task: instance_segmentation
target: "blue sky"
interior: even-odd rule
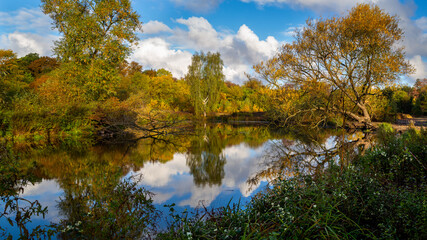
[[[133,7],[140,14],[144,32],[139,35],[141,40],[130,59],[138,62],[146,68],[166,68],[179,78],[184,76],[191,61],[192,54],[196,51],[220,51],[225,65],[224,72],[228,80],[239,83],[245,80],[245,72],[252,73],[251,66],[272,57],[283,43],[292,41],[292,32],[303,25],[308,18],[324,18],[343,15],[358,2],[374,2],[387,11],[400,17],[400,26],[405,32],[405,39],[401,44],[406,47],[407,58],[417,69],[416,73],[406,78],[405,82],[413,83],[414,79],[427,77],[427,1],[423,0],[406,1],[396,0],[133,0]],[[50,18],[40,13],[40,0],[0,0],[0,48],[13,49],[20,57],[31,52],[37,52],[42,55],[50,55],[54,40],[59,38],[58,32],[51,29]]]

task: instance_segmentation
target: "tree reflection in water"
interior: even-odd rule
[[[121,179],[129,170],[128,164],[130,160],[122,152],[112,148],[107,151],[97,147],[93,147],[88,151],[84,151],[79,153],[65,154],[61,152],[53,154],[41,155],[36,159],[40,164],[50,169],[45,172],[48,178],[54,178],[64,191],[57,204],[61,220],[57,228],[62,239],[131,239],[140,238],[144,235],[149,233],[154,226],[158,213],[152,203],[152,194],[139,186],[140,178]],[[58,154],[62,156],[52,156]]]
[[[64,188],[64,194],[59,203],[60,214],[64,217],[60,224],[61,231],[60,235],[62,239],[138,239],[148,235],[153,231],[158,214],[152,203],[152,194],[144,189],[137,186],[138,182],[134,179],[128,179],[121,181],[111,181],[107,175],[106,177],[97,180],[93,185],[78,184],[77,187],[69,188]]]
[[[359,134],[348,134],[326,131],[296,131],[285,133],[265,127],[254,126],[236,127],[228,125],[209,125],[193,128],[193,132],[182,135],[171,135],[161,138],[144,138],[129,145],[87,146],[79,146],[75,149],[44,149],[31,151],[27,157],[22,156],[22,161],[35,162],[33,174],[38,179],[54,179],[60,186],[63,191],[61,198],[57,204],[62,220],[57,226],[63,239],[122,238],[141,236],[148,233],[158,214],[153,207],[150,193],[138,187],[138,179],[122,180],[123,176],[142,170],[148,162],[165,163],[174,159],[174,155],[178,153],[185,157],[183,172],[189,172],[192,176],[194,184],[198,187],[221,187],[226,177],[226,165],[235,163],[226,161],[225,148],[244,144],[254,149],[269,146],[261,167],[253,166],[253,171],[263,169],[251,177],[250,181],[254,182],[283,175],[292,176],[299,173],[321,173],[330,160],[338,162],[364,149],[355,147],[369,144],[369,139]],[[29,175],[20,169],[20,174]]]
[[[248,179],[248,183],[255,185],[262,179],[266,179],[273,180],[279,177],[283,177],[287,178],[302,174],[321,174],[331,161],[342,166],[346,165],[360,153],[364,153],[371,144],[371,139],[372,135],[359,132],[350,133],[343,131],[339,132],[323,131],[316,130],[310,131],[299,129],[292,132],[280,140],[272,141],[266,151],[261,164],[263,170],[255,174]]]
[[[222,152],[225,147],[226,142],[221,140],[224,138],[218,128],[205,127],[197,130],[195,135],[191,141],[191,144],[186,154],[187,165],[190,169],[190,172],[193,176],[194,183],[198,186],[205,186],[207,183],[209,186],[216,185],[221,185],[223,179],[225,175],[224,168],[226,161],[225,155]]]
[[[29,228],[27,224],[31,222],[32,217],[37,216],[43,216],[44,219],[48,207],[43,207],[37,200],[33,201],[19,196],[24,193],[24,187],[28,184],[33,184],[41,180],[33,174],[35,166],[32,162],[26,166],[18,158],[14,156],[9,146],[2,143],[0,146],[0,220],[6,223],[0,226],[0,237],[9,239],[13,239],[12,232],[15,231],[20,231],[16,234],[21,239],[48,239],[56,233],[52,227],[53,226],[38,226],[34,228]]]

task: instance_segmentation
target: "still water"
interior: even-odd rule
[[[199,128],[188,134],[157,139],[149,138],[126,144],[104,145],[92,146],[76,143],[60,146],[39,148],[15,147],[14,151],[20,162],[19,170],[22,176],[31,176],[31,181],[23,185],[19,197],[31,201],[37,201],[49,211],[45,216],[31,216],[31,222],[26,223],[26,228],[30,230],[36,226],[56,223],[73,218],[83,209],[97,200],[89,199],[92,195],[108,197],[108,189],[131,177],[137,177],[137,185],[153,193],[152,199],[155,207],[161,214],[155,221],[158,229],[165,229],[171,220],[166,205],[175,204],[174,209],[179,213],[186,211],[192,212],[201,207],[213,208],[235,203],[247,203],[253,195],[265,188],[270,180],[279,175],[290,177],[297,172],[312,172],[321,170],[329,160],[339,161],[340,154],[353,154],[355,149],[351,143],[360,142],[361,135],[326,131],[322,132],[280,131],[258,126],[235,127],[228,125],[216,125]],[[18,228],[11,226],[3,216],[0,220],[0,225],[6,233],[12,233],[15,239],[19,234]],[[5,203],[0,201],[0,209],[4,209]]]

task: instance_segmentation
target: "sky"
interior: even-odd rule
[[[417,78],[427,78],[427,1],[423,0],[236,0],[132,0],[132,6],[138,13],[143,24],[143,31],[138,33],[140,40],[128,60],[138,62],[146,69],[155,69],[164,68],[172,72],[175,77],[184,77],[191,62],[192,55],[196,52],[219,52],[224,62],[224,73],[228,81],[240,83],[246,80],[245,73],[253,74],[252,66],[273,57],[282,44],[292,42],[295,30],[304,26],[307,19],[315,19],[346,15],[355,4],[365,2],[374,3],[391,14],[400,17],[400,27],[405,31],[405,37],[401,43],[405,48],[407,60],[416,68],[416,73],[402,78],[402,83],[412,85]],[[40,11],[40,0],[0,0],[0,48],[13,50],[20,57],[32,52],[36,52],[44,56],[52,56],[53,42],[61,37],[52,27],[50,18]]]

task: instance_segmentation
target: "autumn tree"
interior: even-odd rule
[[[140,29],[141,23],[139,20],[139,15],[132,9],[131,0],[42,0],[42,8],[43,12],[52,18],[54,27],[62,34],[62,38],[55,42],[54,52],[63,63],[58,71],[58,77],[57,81],[63,82],[67,82],[69,89],[78,89],[79,94],[85,95],[85,99],[89,101],[96,100],[104,100],[117,94],[116,89],[119,81],[118,72],[121,64],[131,51],[131,45],[136,43],[138,39],[135,32]],[[76,71],[83,73],[79,78],[69,78],[76,75]]]
[[[31,62],[28,66],[28,68],[31,72],[36,78],[41,76],[42,75],[50,72],[59,67],[59,63],[58,63],[57,59],[45,56],[39,58],[38,59]]]
[[[403,48],[398,45],[403,35],[403,31],[398,27],[398,17],[390,15],[375,5],[363,4],[358,4],[345,16],[328,19],[308,20],[306,26],[297,32],[293,43],[285,44],[276,56],[267,61],[255,66],[255,70],[260,74],[273,86],[277,88],[289,86],[300,91],[302,97],[306,97],[307,102],[299,109],[294,109],[290,116],[296,116],[306,113],[320,113],[324,116],[331,114],[339,114],[352,119],[366,126],[371,126],[372,111],[370,106],[375,92],[375,88],[386,86],[398,80],[401,75],[414,71],[409,63],[405,60]]]
[[[7,76],[7,75],[11,74],[16,67],[17,63],[16,65],[17,58],[16,54],[11,50],[0,49],[0,76],[3,77]]]
[[[0,108],[4,106],[9,107],[12,100],[17,94],[27,88],[29,83],[33,80],[31,74],[25,70],[22,66],[19,61],[20,60],[17,56],[12,50],[8,50],[0,49]]]
[[[218,102],[221,86],[223,85],[225,77],[223,73],[223,61],[222,61],[219,53],[213,53],[209,52],[205,55],[203,52],[194,54],[192,58],[192,64],[188,68],[188,72],[185,78],[190,87],[190,91],[194,109],[195,115],[199,117],[202,112],[206,118],[206,111],[212,111],[214,106]]]
[[[130,53],[130,44],[134,44],[138,39],[135,32],[140,29],[141,23],[139,20],[139,16],[132,8],[130,0],[47,0],[42,0],[42,8],[43,12],[52,18],[54,27],[64,36],[60,40],[55,42],[55,46],[54,51],[57,56],[64,61],[72,61],[82,63],[89,63],[96,59],[101,59],[113,63],[121,63]]]

